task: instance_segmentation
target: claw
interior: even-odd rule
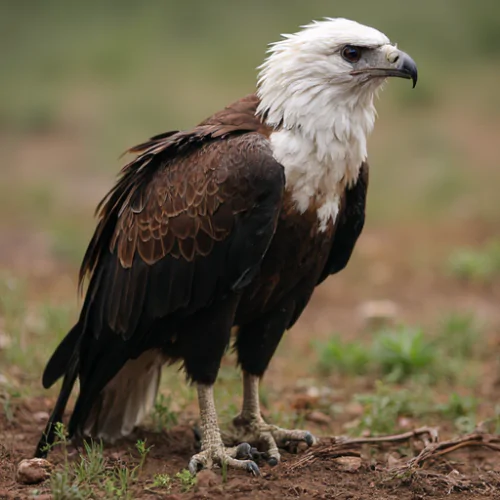
[[[261,476],[260,475],[260,470],[256,463],[252,461],[249,461],[247,465],[247,471],[253,475],[255,477]]]
[[[257,448],[253,447],[251,449],[251,458],[256,462],[266,458],[267,453],[265,452],[260,452]]]
[[[192,459],[191,459],[188,465],[188,469],[189,471],[192,475],[196,475],[203,467],[203,464],[196,459],[194,458]]]
[[[246,443],[242,443],[237,446],[236,451],[236,458],[239,459],[252,459],[253,457],[252,450],[255,449],[251,447],[250,444]]]
[[[304,442],[310,447],[317,443],[316,439],[310,432],[301,430],[291,430],[283,429],[277,426],[267,424],[260,415],[256,417],[251,415],[249,417],[241,415],[234,420],[234,425],[236,432],[233,440],[255,443],[257,442],[266,447],[263,453],[254,448],[250,449],[251,457],[257,464],[262,460],[267,462],[270,466],[276,466],[280,461],[279,447],[297,452],[299,443]]]
[[[197,444],[201,444],[202,437],[200,429],[198,427],[194,426],[192,429],[195,441]]]
[[[315,444],[316,440],[313,435],[309,432],[306,432],[305,436],[304,434],[304,439],[305,441],[309,448]]]

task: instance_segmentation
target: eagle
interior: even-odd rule
[[[376,29],[342,18],[327,18],[301,27],[296,34],[287,34],[271,46],[259,72],[256,92],[236,101],[189,130],[162,133],[129,150],[136,157],[122,169],[116,184],[97,207],[98,224],[85,253],[79,275],[80,286],[89,279],[78,321],[55,350],[44,371],[42,381],[46,389],[63,377],[59,396],[34,455],[46,456],[77,378],[80,388],[67,428],[70,437],[90,436],[111,442],[132,432],[152,409],[158,389],[163,364],[181,362],[189,382],[197,387],[202,448],[187,464],[191,472],[222,465],[259,474],[250,443],[260,443],[270,465],[280,462],[279,447],[285,442],[302,441],[311,446],[317,441],[308,431],[283,429],[263,420],[259,405],[259,384],[284,333],[296,323],[319,283],[346,267],[364,224],[368,180],[367,139],[375,123],[374,97],[389,76],[417,81],[417,68],[414,60]],[[225,448],[218,424],[213,390],[223,355],[233,343],[243,380],[243,401],[241,411],[233,421],[241,444]]]

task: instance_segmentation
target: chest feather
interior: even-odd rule
[[[317,222],[320,231],[325,231],[330,223],[334,223],[338,215],[342,196],[346,187],[351,185],[357,181],[360,168],[366,154],[366,143],[360,144],[358,140],[340,141],[327,133],[325,137],[315,137],[314,141],[299,132],[288,130],[281,130],[273,133],[270,138],[274,157],[284,166],[286,179],[286,189],[296,210],[301,214],[311,209],[315,210]]]

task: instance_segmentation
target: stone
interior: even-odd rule
[[[33,419],[38,423],[45,423],[48,421],[49,417],[49,413],[44,411],[38,411],[40,412],[35,412],[33,415]]]
[[[51,463],[44,459],[38,458],[34,458],[30,459],[24,459],[19,464],[16,473],[16,481],[22,484],[37,484],[49,478],[53,467]]]
[[[359,312],[366,326],[370,328],[377,328],[394,323],[398,313],[398,307],[396,303],[390,300],[373,300],[364,302],[359,308]]]
[[[342,470],[348,472],[355,472],[361,467],[362,463],[362,459],[359,457],[351,457],[345,456],[347,457],[339,457],[334,459],[334,463]]]

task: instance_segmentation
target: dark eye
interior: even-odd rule
[[[350,45],[346,45],[342,50],[341,53],[342,57],[347,61],[351,63],[355,63],[359,61],[361,57],[361,48]]]

